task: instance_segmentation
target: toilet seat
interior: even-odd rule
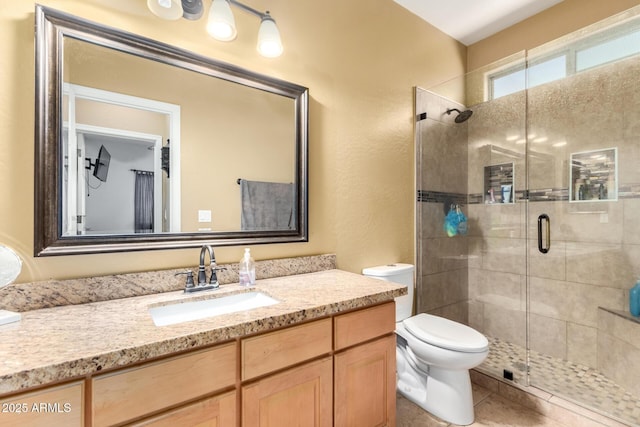
[[[441,348],[457,351],[470,353],[483,352],[488,350],[489,344],[487,338],[483,335],[475,330],[465,325],[440,317],[423,313],[406,319],[402,323],[406,330],[419,340]]]

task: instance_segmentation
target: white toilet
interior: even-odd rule
[[[468,425],[474,422],[474,413],[471,384],[468,370],[482,363],[488,355],[489,347],[487,338],[472,328],[444,318],[427,314],[412,315],[414,266],[409,264],[392,264],[363,269],[363,275],[406,285],[408,289],[408,295],[396,298],[396,326],[397,344],[396,348],[397,368],[397,389],[401,394],[427,411],[448,422],[460,425]]]

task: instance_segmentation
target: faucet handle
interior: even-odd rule
[[[219,285],[218,282],[217,275],[217,271],[222,271],[227,269],[223,267],[218,267],[212,264],[211,269],[211,275],[209,280],[209,284],[212,284]]]
[[[176,273],[175,276],[181,275],[185,275],[187,276],[186,281],[185,288],[191,288],[195,286],[194,280],[193,273],[192,271],[188,271],[184,272]]]

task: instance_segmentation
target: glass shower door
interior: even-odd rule
[[[636,226],[639,215],[640,151],[637,147],[640,134],[640,56],[636,55],[591,67],[581,66],[587,57],[579,55],[587,50],[583,31],[580,40],[572,43],[562,40],[568,75],[542,84],[541,65],[558,46],[544,46],[528,53],[527,125],[527,291],[529,374],[530,384],[566,399],[606,413],[625,421],[640,422],[640,388],[636,380],[640,375],[640,363],[631,355],[639,348],[640,324],[628,314],[628,290],[635,282],[640,271],[640,228]],[[613,32],[607,40],[613,40],[618,29],[604,30],[600,27],[599,39],[606,40],[602,33]]]

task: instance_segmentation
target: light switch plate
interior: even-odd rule
[[[205,222],[211,222],[211,210],[199,210],[198,213],[198,221],[202,223]]]

